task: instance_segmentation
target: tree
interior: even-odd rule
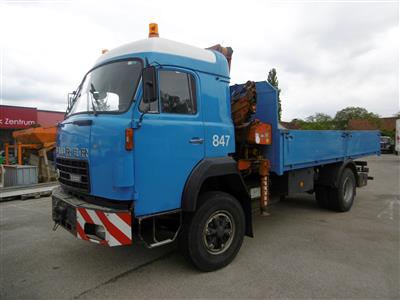
[[[333,121],[332,117],[324,113],[315,113],[315,114],[308,117],[306,119],[307,122],[320,123],[324,123],[331,122]]]
[[[299,129],[308,130],[330,130],[335,129],[335,125],[334,121],[332,117],[326,114],[322,113],[315,113],[315,114],[308,117],[304,120],[299,120],[295,119],[290,123],[292,123],[294,127],[298,127]]]
[[[352,119],[358,119],[367,120],[379,127],[380,123],[379,115],[369,112],[364,108],[358,107],[348,107],[346,108],[341,110],[336,113],[334,120],[337,129],[339,129],[343,130],[347,129],[349,121]]]
[[[277,90],[278,102],[278,118],[280,122],[281,120],[281,103],[280,94],[281,90],[279,87],[279,82],[277,77],[277,73],[275,68],[273,68],[269,71],[267,81]]]
[[[302,129],[315,130],[330,130],[335,129],[335,126],[334,121],[332,117],[326,114],[322,113],[315,113],[315,114],[306,118],[306,122],[303,122],[302,127]]]

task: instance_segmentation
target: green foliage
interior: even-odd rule
[[[335,125],[334,121],[331,116],[328,115],[323,113],[314,113],[316,114],[310,116],[306,118],[306,121],[301,124],[302,129],[309,130],[331,130],[335,129]]]
[[[347,129],[349,121],[349,120],[354,119],[358,119],[367,120],[374,124],[378,127],[380,126],[380,122],[379,115],[369,112],[364,108],[358,107],[348,107],[346,108],[341,110],[336,113],[334,120],[336,129],[340,129],[343,130]]]
[[[333,121],[332,117],[326,114],[322,113],[315,113],[315,114],[306,118],[307,123],[308,122],[321,123],[326,123],[331,122]]]
[[[380,130],[381,134],[381,136],[388,136],[392,138],[393,139],[395,139],[395,131],[391,130],[390,131],[388,130]]]
[[[307,120],[295,120],[297,128],[298,127],[304,130],[331,130],[335,129],[335,125],[334,121],[332,117],[326,114],[322,113],[314,113],[316,114],[310,116],[305,119]],[[294,122],[293,120],[292,123]]]
[[[323,113],[316,113],[308,117],[304,120],[296,120],[296,126],[304,130],[346,130],[348,126],[349,120],[356,119],[367,120],[378,128],[380,128],[381,122],[379,115],[369,112],[365,109],[360,107],[348,107],[341,110],[336,113],[335,118]],[[391,136],[394,134],[389,131],[381,131],[386,135]]]
[[[281,120],[281,111],[282,111],[281,107],[281,103],[280,94],[281,90],[279,87],[279,82],[277,77],[277,73],[275,68],[273,68],[269,71],[267,80],[272,86],[276,88],[278,97],[278,117],[280,122]]]

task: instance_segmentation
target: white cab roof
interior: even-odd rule
[[[154,52],[169,54],[186,57],[210,63],[216,63],[216,57],[213,51],[200,48],[162,38],[152,37],[154,38],[150,38],[129,43],[116,48],[109,51],[104,54],[96,61],[96,65],[113,58],[133,53]]]

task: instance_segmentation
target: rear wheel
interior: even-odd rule
[[[228,265],[236,256],[241,246],[243,240],[245,229],[245,218],[243,210],[239,202],[232,196],[226,193],[220,192],[208,192],[200,196],[199,201],[200,205],[195,212],[184,216],[184,222],[180,238],[180,245],[181,249],[187,258],[199,269],[203,271],[213,271]]]
[[[356,191],[356,182],[354,174],[349,168],[343,170],[338,183],[338,187],[330,189],[329,196],[329,203],[332,209],[341,212],[345,212],[350,210],[353,204]]]

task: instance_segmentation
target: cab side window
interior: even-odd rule
[[[159,88],[161,104],[161,110],[163,113],[186,114],[196,114],[197,109],[196,106],[196,89],[194,76],[188,73],[168,70],[159,70]]]

